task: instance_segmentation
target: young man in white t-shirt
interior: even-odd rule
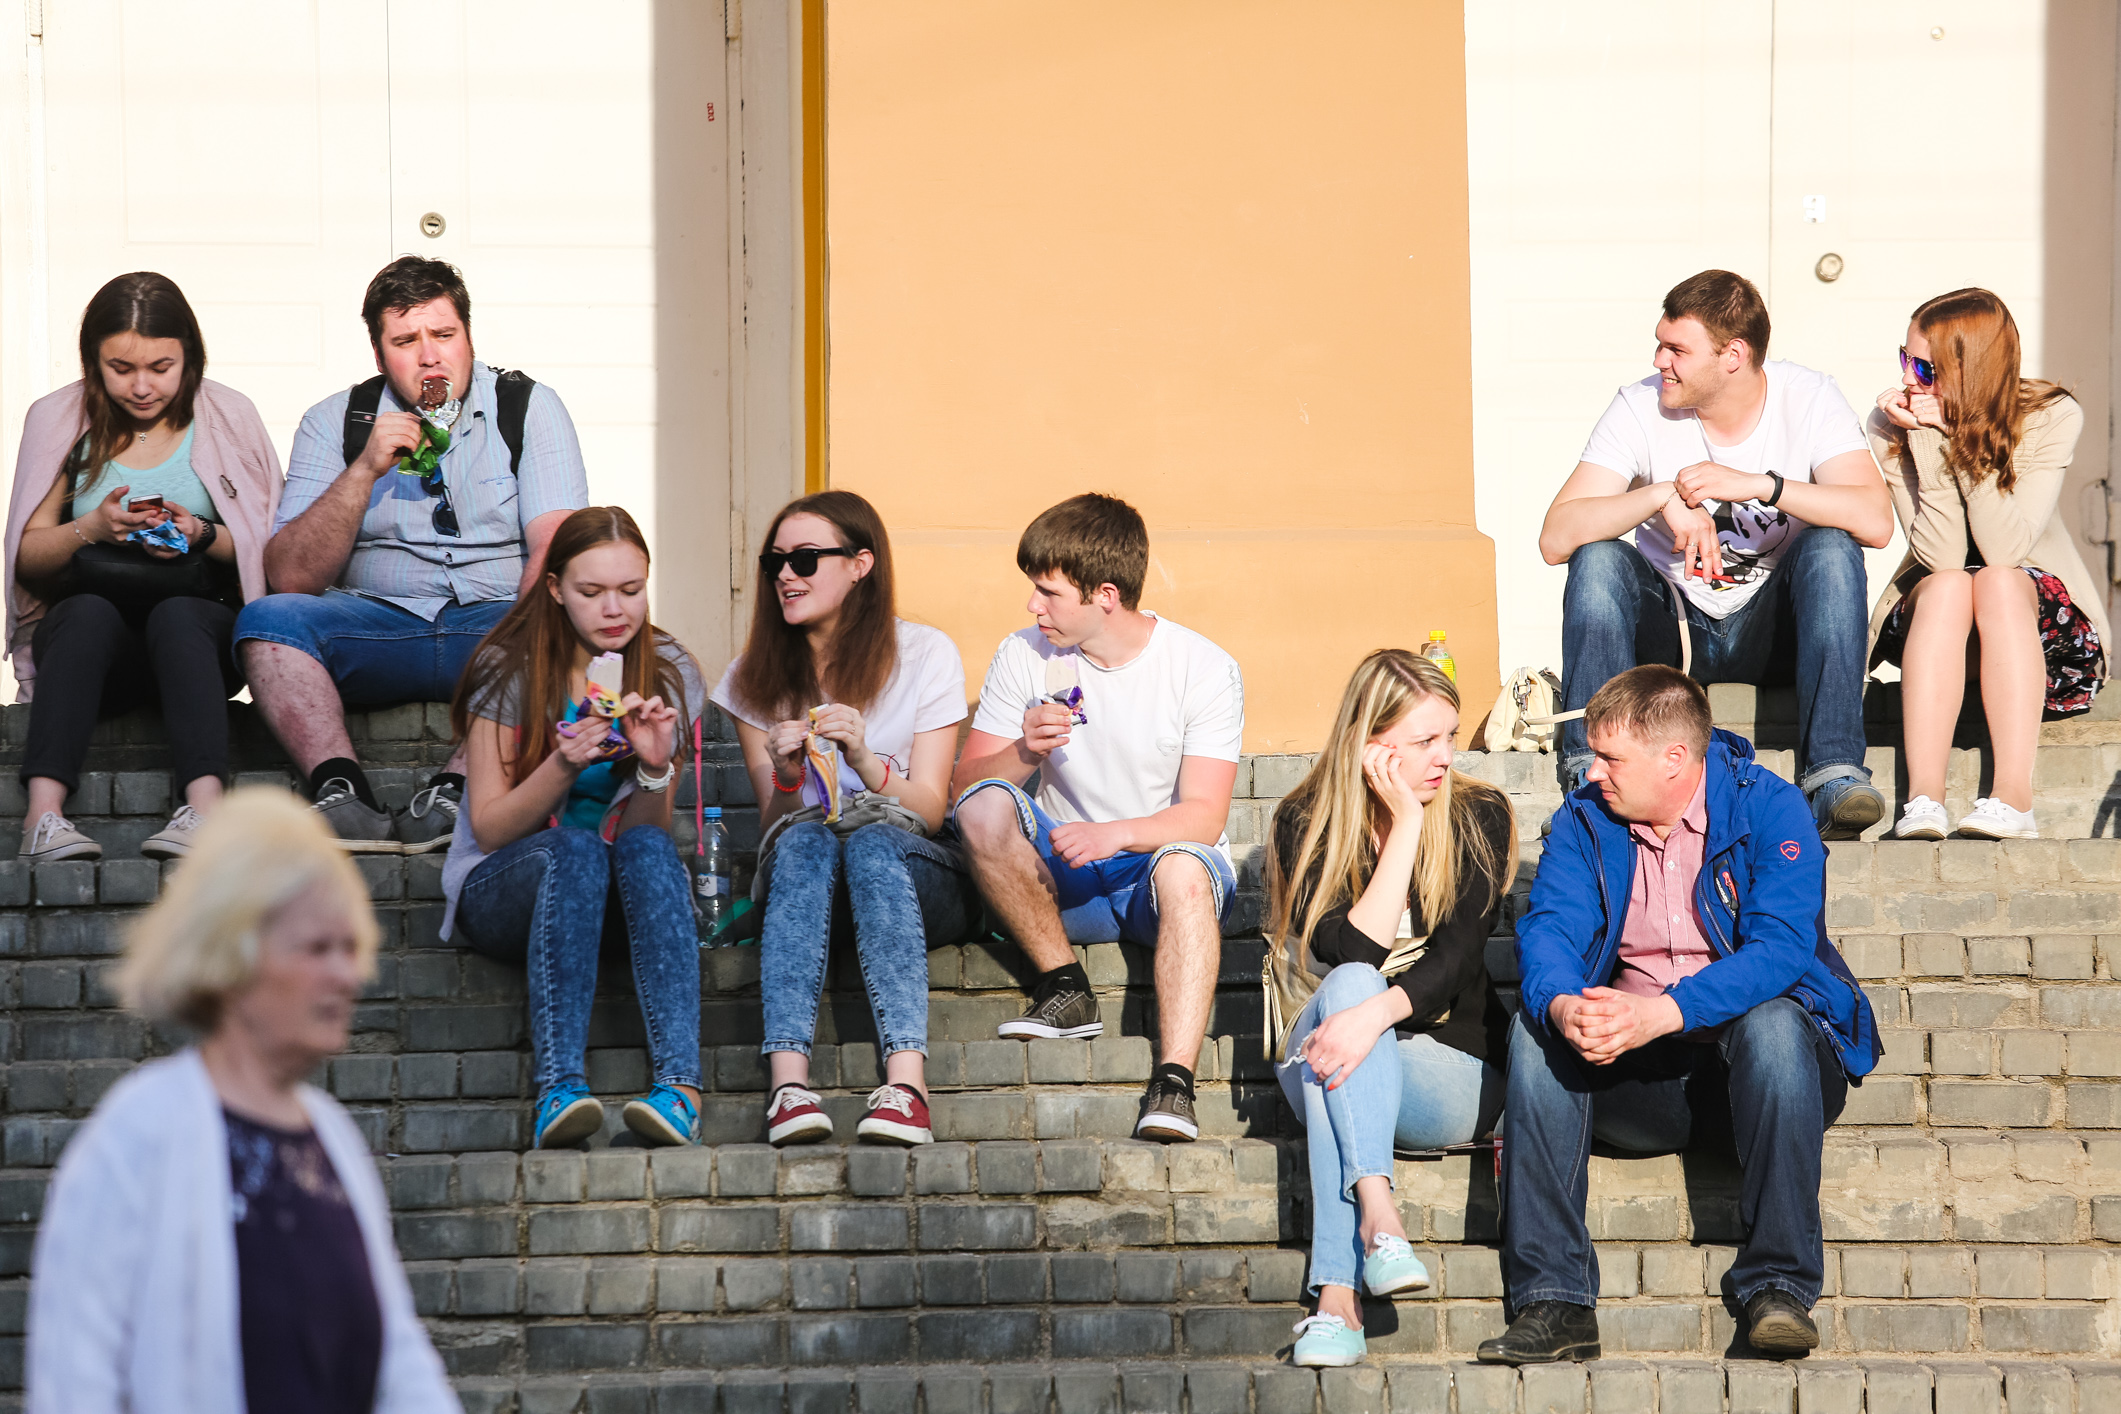
[[[1192,1066],[1205,1035],[1221,956],[1221,925],[1234,899],[1236,879],[1224,834],[1242,741],[1243,689],[1237,662],[1203,636],[1137,608],[1148,565],[1148,536],[1139,512],[1114,497],[1087,493],[1040,514],[1020,539],[1017,563],[1033,584],[1028,608],[1037,624],[1003,639],[990,667],[954,779],[955,818],[983,896],[1038,972],[1027,1012],[997,1029],[1004,1038],[1086,1038],[1102,1033],[1099,1005],[1070,944],[1124,940],[1155,948],[1160,1057],[1142,1102],[1135,1136],[1168,1141],[1196,1139]],[[1022,788],[1035,772],[1041,782],[1035,799]]]
[[[1884,797],[1870,784],[1862,712],[1868,609],[1862,547],[1882,547],[1893,533],[1893,507],[1858,420],[1832,377],[1789,362],[1767,362],[1769,315],[1756,287],[1739,275],[1711,269],[1669,291],[1656,332],[1655,375],[1620,389],[1546,516],[1540,544],[1548,564],[1569,564],[1563,627],[1563,709],[1578,712],[1613,675],[1644,662],[1684,666],[1702,683],[1796,684],[1799,708],[1799,778],[1824,838],[1852,838],[1884,816]],[[1560,740],[1566,787],[1580,789],[1592,758],[1581,719],[1563,723]]]

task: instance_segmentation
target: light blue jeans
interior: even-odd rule
[[[952,851],[937,842],[885,823],[869,824],[842,838],[823,822],[811,821],[789,826],[774,849],[761,945],[761,972],[765,1038],[760,1051],[811,1054],[832,936],[851,931],[884,1057],[907,1049],[926,1054],[929,977],[926,950],[963,940],[975,931],[981,915],[977,890]]]
[[[1352,1190],[1360,1178],[1393,1175],[1393,1148],[1427,1149],[1468,1142],[1478,1136],[1482,1118],[1500,1112],[1505,1077],[1484,1061],[1424,1035],[1401,1037],[1391,1028],[1381,1034],[1367,1057],[1330,1092],[1300,1056],[1303,1041],[1325,1018],[1381,995],[1391,984],[1374,966],[1350,962],[1333,968],[1296,1019],[1288,1042],[1289,1059],[1276,1071],[1284,1092],[1307,1131],[1314,1220],[1308,1290],[1331,1284],[1361,1290],[1360,1273],[1365,1254],[1360,1232],[1360,1208]]]

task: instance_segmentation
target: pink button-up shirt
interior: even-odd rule
[[[1635,872],[1612,987],[1636,995],[1657,996],[1675,983],[1709,966],[1714,956],[1695,909],[1694,888],[1704,861],[1707,824],[1704,775],[1680,821],[1663,840],[1649,824],[1636,823],[1630,828],[1637,841]]]

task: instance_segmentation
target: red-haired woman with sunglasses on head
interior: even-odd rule
[[[1902,384],[1881,395],[1868,429],[1909,541],[1908,555],[1872,614],[1872,662],[1893,661],[1902,668],[1903,744],[1910,794],[1894,833],[1898,838],[1939,839],[1950,829],[1944,804],[1946,764],[1964,694],[1969,660],[1977,661],[1994,762],[1992,792],[1956,823],[1960,835],[1981,838],[2036,838],[2031,775],[2042,717],[2086,711],[2106,675],[2104,594],[2087,571],[2059,512],[2058,501],[2083,423],[2082,408],[2053,383],[2021,378],[2019,331],[2000,298],[1970,287],[1931,299],[1915,310],[1901,353]]]

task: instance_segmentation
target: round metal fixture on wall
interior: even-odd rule
[[[1934,26],[1929,32],[1929,37],[1934,41],[1942,41],[1945,37],[1945,29],[1941,26]]]
[[[1817,279],[1824,283],[1832,283],[1840,278],[1845,268],[1845,263],[1842,257],[1835,253],[1830,252],[1821,256],[1815,265],[1814,273]]]
[[[419,226],[423,235],[430,239],[438,238],[446,231],[446,221],[440,213],[430,211],[420,218]]]

